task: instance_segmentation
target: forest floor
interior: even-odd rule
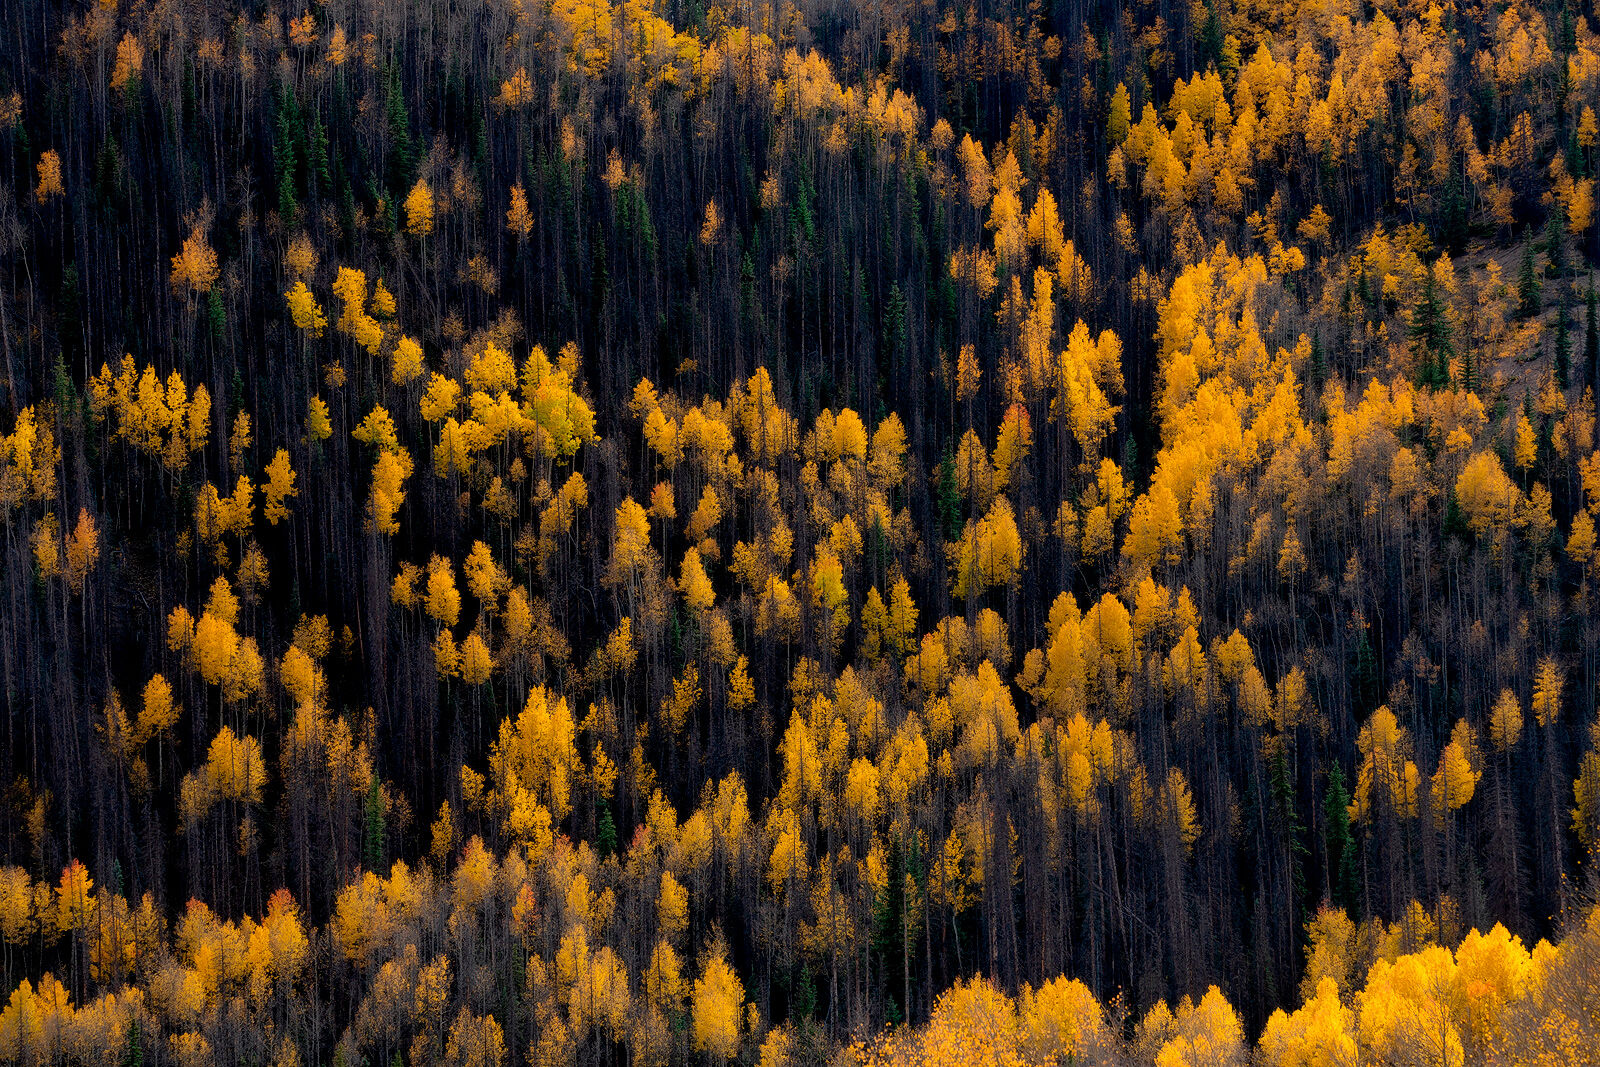
[[[1527,240],[1506,245],[1475,244],[1453,262],[1459,287],[1466,294],[1482,294],[1493,299],[1490,285],[1491,263],[1497,270],[1510,316],[1497,358],[1481,369],[1481,379],[1489,388],[1490,395],[1519,402],[1526,392],[1536,395],[1553,369],[1560,287],[1569,286],[1572,294],[1569,306],[1570,351],[1575,362],[1581,355],[1583,339],[1583,300],[1589,281],[1586,275],[1571,273],[1563,279],[1542,277],[1540,314],[1526,319],[1516,317],[1517,284]],[[1542,267],[1541,241],[1534,240],[1536,258]]]

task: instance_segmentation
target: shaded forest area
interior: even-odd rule
[[[0,1061],[183,1064],[821,1063],[1571,1063],[1600,1042],[1600,598],[1596,173],[1600,14],[1586,3],[946,2],[679,3],[674,0],[333,0],[323,2],[12,3],[0,15],[0,694]]]

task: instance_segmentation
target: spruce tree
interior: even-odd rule
[[[1519,271],[1517,287],[1519,298],[1518,313],[1524,317],[1531,317],[1539,312],[1542,306],[1541,299],[1541,287],[1534,257],[1534,250],[1531,242],[1525,242],[1521,264]]]
[[[367,870],[381,871],[385,853],[385,816],[382,790],[378,777],[374,773],[364,807],[365,825],[363,854]]]
[[[1559,306],[1555,344],[1554,372],[1557,386],[1565,390],[1569,385],[1571,361],[1571,351],[1567,301],[1563,298]]]
[[[936,511],[942,523],[946,540],[952,540],[959,536],[961,529],[961,507],[953,454],[947,445],[941,458],[935,490],[936,502]]]
[[[329,162],[329,140],[327,130],[320,117],[320,113],[313,110],[307,135],[307,153],[306,164],[307,178],[310,194],[316,196],[329,190],[332,186]]]
[[[1595,288],[1591,280],[1586,297],[1585,361],[1589,369],[1591,384],[1600,383],[1600,325],[1597,325],[1597,297]]]
[[[1566,243],[1566,218],[1564,209],[1559,201],[1555,201],[1547,218],[1544,241],[1546,256],[1546,276],[1558,279],[1564,277],[1567,272]]]
[[[1417,376],[1419,384],[1437,387],[1448,384],[1450,360],[1454,350],[1444,304],[1439,297],[1435,280],[1430,270],[1426,275],[1421,300],[1413,312],[1410,334],[1411,346],[1417,361]]]
[[[296,180],[298,159],[297,144],[303,140],[303,131],[293,95],[287,90],[279,93],[276,112],[273,157],[277,178],[277,206],[279,214],[286,224],[292,225],[297,211]]]
[[[1356,892],[1354,854],[1349,815],[1350,796],[1345,785],[1342,769],[1336,762],[1329,775],[1328,787],[1324,802],[1325,828],[1325,840],[1328,868],[1326,874],[1328,896],[1338,906],[1342,907],[1353,916],[1357,914],[1358,896]]]
[[[387,158],[389,187],[392,192],[402,197],[409,192],[414,182],[417,159],[417,153],[411,134],[411,124],[397,65],[390,66],[386,100],[386,116],[389,139],[389,146]]]
[[[139,1021],[136,1016],[129,1022],[125,1037],[124,1051],[120,1061],[121,1067],[143,1067],[144,1063],[143,1041]]]

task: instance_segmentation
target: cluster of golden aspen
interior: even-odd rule
[[[1118,32],[928,8],[920,36],[854,12],[869,67],[814,47],[800,8],[712,4],[687,20],[648,0],[467,5],[494,37],[473,107],[509,143],[457,156],[446,137],[360,202],[316,212],[288,136],[278,203],[261,214],[205,200],[160,240],[159,289],[211,338],[57,366],[55,393],[7,412],[0,447],[8,611],[68,657],[87,644],[102,576],[161,603],[136,679],[122,656],[85,657],[29,709],[70,702],[79,726],[26,744],[106,773],[84,810],[123,812],[91,876],[77,823],[52,836],[49,791],[11,764],[5,838],[34,846],[0,868],[1,1062],[366,1063],[809,1062],[834,1053],[863,1064],[1457,1065],[1584,1062],[1600,1037],[1600,721],[1595,719],[1600,497],[1592,277],[1587,358],[1569,342],[1593,252],[1600,44],[1591,14],[1529,5],[1188,4],[1187,22],[1218,21],[1209,61],[1180,76],[1165,18],[1137,3]],[[400,68],[407,6],[338,2],[180,30],[167,12],[98,3],[49,36],[62,61],[94,72],[100,113],[130,117],[146,80],[223,81],[292,115],[299,95],[351,115],[384,151],[411,137]],[[681,319],[712,333],[778,292],[774,334],[728,355],[691,337],[675,361],[642,348],[618,369],[619,301],[690,283],[655,277],[574,312],[567,213],[656,251],[655,219],[697,279],[734,262],[743,312],[697,303]],[[857,262],[864,335],[913,369],[820,367],[816,332],[818,185],[841,217],[858,174],[904,192],[926,275],[881,300]],[[248,271],[231,249],[259,229],[271,277],[269,402],[223,395],[225,318]],[[228,900],[127,892],[110,856],[136,811],[153,836],[260,890]],[[92,178],[66,147],[25,150],[19,197],[44,233],[125,179],[128,159],[108,132]],[[680,203],[657,196],[664,127],[706,152],[746,108],[772,141],[741,159],[740,191],[686,179]],[[937,80],[970,49],[1019,73],[1010,138],[973,136],[996,91],[913,95],[911,72]],[[147,494],[173,512],[170,567],[145,567],[136,527]],[[511,306],[512,275],[562,308],[531,329]],[[317,571],[348,569],[342,604],[302,610]],[[343,497],[355,502],[350,557],[316,524]],[[0,635],[7,684],[32,651]],[[0,133],[23,128],[21,95],[0,101]],[[402,742],[438,782],[393,772]],[[1239,926],[1278,930],[1238,951],[1223,942]],[[1375,187],[1394,192],[1389,215],[1359,214]],[[1237,864],[1258,897],[1232,897]],[[1140,55],[1111,74],[1111,47]]]

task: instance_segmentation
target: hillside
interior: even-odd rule
[[[678,0],[41,1],[0,12],[0,1063],[340,1064],[793,1063],[1495,1064],[1581,1062],[1600,1036],[1600,598],[1596,171],[1600,20],[1593,4],[914,3],[683,3]]]

